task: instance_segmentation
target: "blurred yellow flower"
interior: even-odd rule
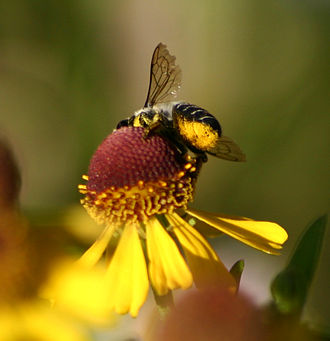
[[[235,279],[228,271],[203,235],[203,229],[199,229],[199,222],[194,227],[191,220],[196,219],[232,236],[256,248],[269,253],[277,253],[287,238],[286,232],[277,224],[268,222],[257,222],[247,218],[237,218],[211,214],[187,208],[187,202],[192,201],[195,184],[202,162],[200,158],[183,155],[167,140],[158,135],[152,135],[145,139],[143,128],[124,127],[115,131],[104,140],[92,158],[88,174],[82,177],[87,181],[87,185],[79,185],[80,192],[86,196],[81,202],[90,215],[98,222],[107,225],[98,239],[80,259],[82,265],[92,267],[99,261],[103,254],[107,250],[108,262],[105,280],[109,293],[109,304],[118,313],[129,313],[135,317],[146,298],[150,282],[155,293],[159,296],[165,295],[171,290],[179,288],[186,289],[195,283],[197,287],[222,286],[234,291],[236,286]]]
[[[103,268],[99,265],[92,268],[87,268],[80,263],[75,262],[70,258],[65,260],[59,260],[52,268],[49,278],[40,290],[40,296],[50,300],[56,310],[68,315],[70,315],[77,319],[81,319],[84,323],[88,323],[94,325],[104,325],[109,326],[115,323],[116,319],[109,306],[107,298],[109,295],[109,290],[105,285]]]
[[[87,244],[96,239],[102,231],[103,228],[94,221],[87,216],[84,208],[80,204],[76,204],[68,207],[65,211],[62,217],[61,223],[66,231],[72,235],[80,241]]]
[[[72,320],[65,318],[64,314],[60,314],[55,310],[50,308],[46,302],[40,302],[36,300],[32,300],[9,306],[0,306],[0,340],[5,341],[30,340],[65,341],[85,341],[90,340],[87,330],[76,324],[72,323]]]

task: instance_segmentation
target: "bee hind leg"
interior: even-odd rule
[[[196,159],[200,160],[201,162],[206,163],[208,161],[208,157],[206,153],[205,152],[198,149],[190,145],[188,147],[192,153],[193,152],[196,156]]]

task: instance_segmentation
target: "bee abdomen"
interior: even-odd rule
[[[216,131],[220,137],[222,132],[221,127],[217,119],[206,110],[202,108],[192,104],[186,103],[178,103],[178,104],[174,106],[173,111],[182,118],[189,121],[193,121],[201,123],[206,124]]]

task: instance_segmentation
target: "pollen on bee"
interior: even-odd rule
[[[82,175],[82,179],[88,181],[89,179],[88,175]]]

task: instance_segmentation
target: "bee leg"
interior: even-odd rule
[[[200,160],[205,163],[206,162],[208,161],[208,157],[206,153],[203,151],[197,149],[190,145],[188,148],[196,155],[196,159]]]
[[[156,121],[154,122],[153,122],[146,127],[144,129],[144,138],[147,139],[151,134],[155,132],[161,128],[161,123],[160,121]]]
[[[206,153],[202,152],[203,153],[198,153],[197,155],[197,159],[201,160],[201,162],[206,163],[208,161],[208,157]]]
[[[157,114],[155,115],[154,116],[152,122],[147,122],[149,123],[145,125],[144,130],[145,128],[144,134],[144,138],[147,138],[152,133],[156,133],[161,134],[162,132],[167,130],[170,126],[169,122],[163,115]]]
[[[186,146],[178,141],[178,139],[173,139],[173,138],[170,134],[166,133],[168,134],[164,134],[164,137],[168,139],[168,141],[172,143],[173,145],[182,156],[186,155],[188,152],[188,150]]]

